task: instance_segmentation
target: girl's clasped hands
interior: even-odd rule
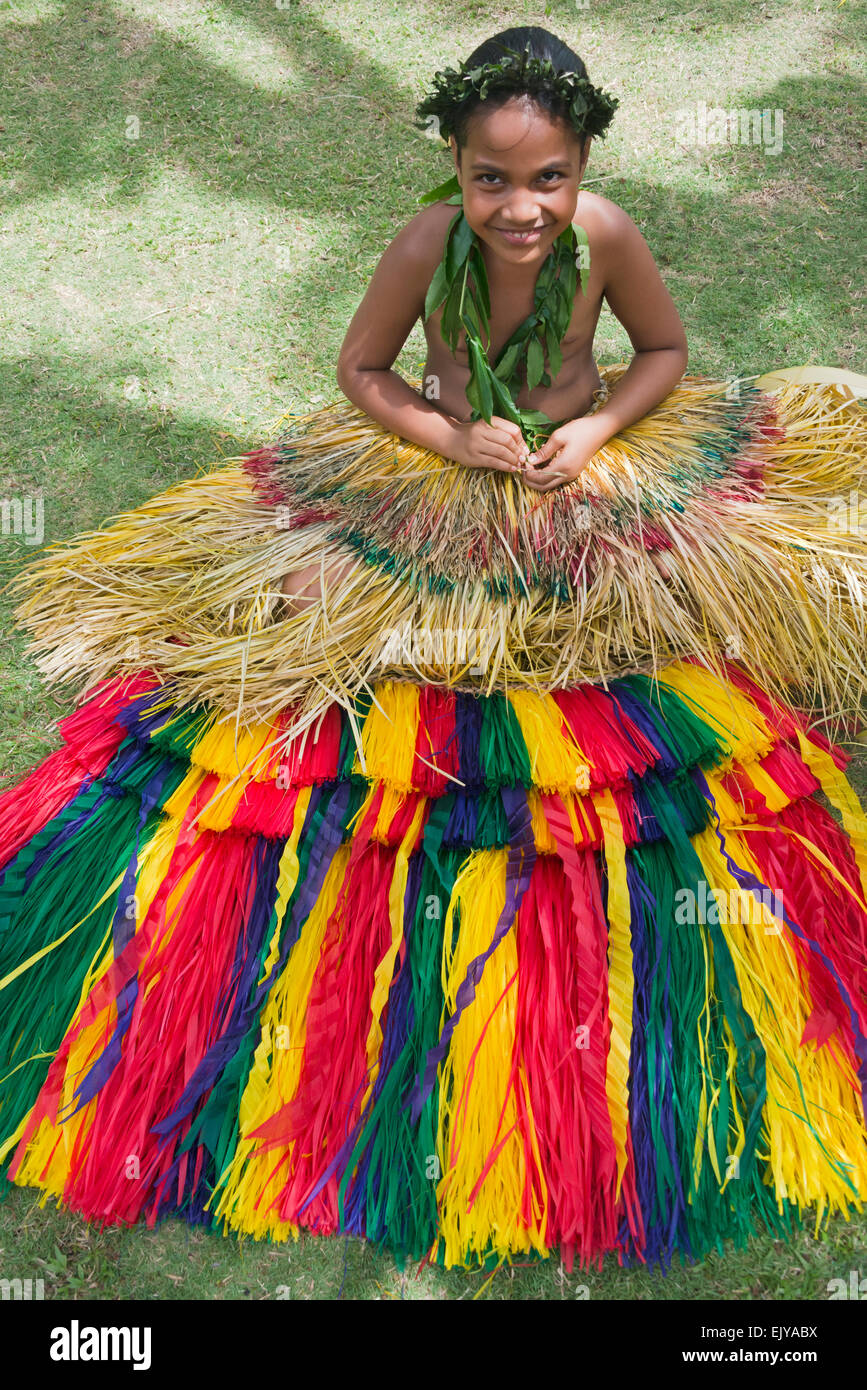
[[[520,474],[523,482],[534,491],[547,492],[574,480],[580,475],[599,447],[598,434],[588,419],[576,419],[559,426],[535,453],[530,453],[518,424],[494,415],[489,423],[484,420],[457,423],[458,443],[452,456],[467,467],[488,468]]]

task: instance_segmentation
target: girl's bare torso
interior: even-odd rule
[[[601,308],[603,287],[602,268],[592,254],[592,194],[580,193],[574,220],[587,228],[591,244],[591,263],[587,295],[576,290],[571,321],[561,343],[562,366],[552,386],[538,386],[529,392],[523,387],[515,400],[520,409],[542,410],[554,422],[575,418],[587,413],[602,382],[593,357],[593,340]],[[454,357],[441,334],[442,306],[423,323],[427,346],[422,390],[426,400],[461,422],[469,419],[471,414],[465,391],[470,375],[463,331]],[[492,364],[508,339],[533,310],[535,282],[541,262],[525,272],[495,255],[482,243],[488,275],[491,305],[491,343],[487,356]],[[443,204],[431,208],[431,232],[439,237],[440,258],[448,229],[456,207]]]

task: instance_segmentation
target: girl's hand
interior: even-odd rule
[[[488,468],[511,472],[523,471],[529,452],[518,424],[494,415],[489,425],[484,419],[471,422],[455,422],[455,445],[449,456],[465,466],[473,468]]]
[[[536,453],[529,455],[529,465],[523,475],[523,482],[534,491],[547,492],[574,480],[581,474],[600,446],[599,430],[590,419],[580,418],[566,423],[555,430]]]

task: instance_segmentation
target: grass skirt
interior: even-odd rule
[[[856,529],[834,528],[823,488],[848,500],[864,463],[864,415],[841,387],[786,383],[775,396],[687,377],[666,403],[602,451],[584,485],[542,501],[508,479],[461,469],[384,433],[345,403],[303,418],[285,438],[166,493],[94,535],[47,553],[23,574],[20,611],[46,676],[89,683],[79,707],[60,724],[64,745],[0,798],[0,1158],[6,1181],[32,1186],[95,1222],[155,1222],[168,1214],[274,1240],[310,1230],[355,1232],[407,1258],[461,1265],[559,1251],[567,1264],[690,1258],[761,1228],[787,1235],[805,1218],[862,1209],[867,1195],[867,822],[845,775],[846,754],[818,732],[808,708],[844,715],[862,700],[864,545]],[[356,565],[310,614],[286,619],[276,581],[323,552]],[[430,632],[495,629],[500,639],[480,655],[390,641],[422,621]],[[651,556],[662,547],[671,578],[664,582]]]
[[[363,684],[393,676],[483,693],[517,687],[538,693],[658,668],[669,660],[700,654],[717,669],[720,654],[743,661],[765,688],[830,717],[857,709],[867,678],[867,544],[852,497],[867,495],[867,415],[844,386],[784,383],[771,396],[752,386],[687,376],[661,405],[601,448],[577,483],[540,495],[504,472],[470,470],[388,433],[345,399],[293,422],[274,442],[176,487],[73,544],[54,547],[20,576],[19,620],[31,633],[38,666],[47,679],[80,685],[149,666],[173,683],[180,701],[232,711],[241,722],[272,719],[290,704],[307,727],[335,700],[347,707]],[[325,601],[301,615],[289,613],[278,586],[287,571],[323,564]],[[326,582],[333,560],[349,567],[338,584]],[[603,369],[605,385],[615,386],[623,368]]]

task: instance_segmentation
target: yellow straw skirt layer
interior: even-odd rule
[[[396,677],[483,693],[523,688],[539,693],[656,668],[673,659],[697,655],[717,669],[720,656],[741,661],[780,698],[835,720],[857,711],[865,679],[867,546],[857,511],[867,463],[867,415],[852,393],[864,379],[840,372],[839,380],[814,383],[773,376],[773,391],[686,375],[663,403],[603,447],[577,482],[548,494],[534,493],[511,475],[463,467],[392,435],[344,400],[297,419],[274,443],[177,486],[75,542],[49,549],[17,579],[18,620],[32,636],[36,662],[46,679],[78,686],[146,666],[172,682],[181,702],[220,707],[244,722],[271,719],[288,704],[297,708],[300,728],[310,726],[332,700],[347,705],[375,680]],[[284,574],[311,566],[321,567],[323,596],[299,613],[279,591]],[[615,386],[623,367],[604,370],[605,385]]]

